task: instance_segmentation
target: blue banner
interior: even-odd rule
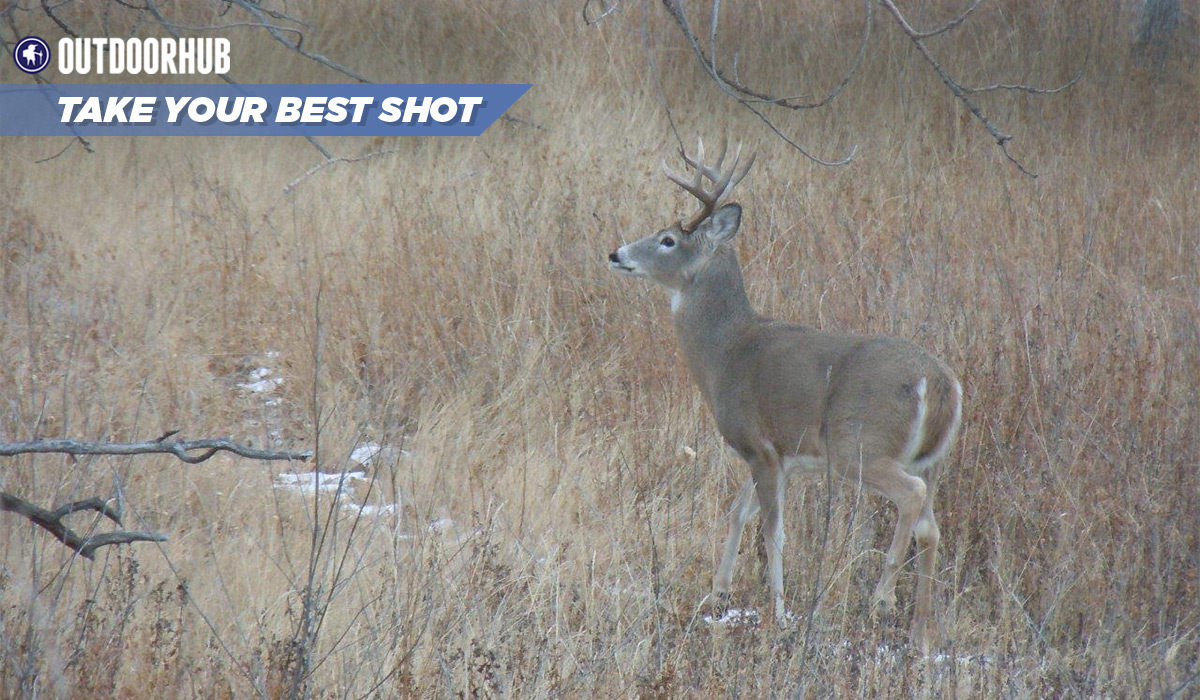
[[[529,84],[77,84],[24,85],[0,84],[0,136],[101,136],[105,135],[228,136],[248,135],[265,136],[399,136],[476,136],[482,133],[529,89]]]

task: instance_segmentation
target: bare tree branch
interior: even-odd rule
[[[923,40],[934,37],[947,32],[957,27],[963,22],[981,5],[984,0],[975,0],[962,14],[938,28],[924,32],[917,32],[915,37]]]
[[[987,117],[960,84],[954,80],[931,53],[920,33],[914,29],[896,6],[893,0],[879,0],[893,16],[900,27],[909,37],[918,51],[933,68],[947,87],[982,124],[996,141],[1006,158],[1025,174],[1036,179],[1037,174],[1027,168],[1008,151],[1008,142],[1012,140],[1012,136],[998,129]]]
[[[239,7],[252,16],[281,44],[307,58],[356,80],[362,83],[373,83],[376,82],[343,65],[333,61],[324,55],[304,49],[302,45],[303,41],[303,35],[294,42],[288,40],[278,28],[267,20],[267,16],[263,9],[253,0],[228,0],[234,5]]]
[[[839,82],[822,99],[805,103],[800,96],[786,97],[772,94],[749,87],[741,82],[735,69],[732,75],[726,74],[718,65],[716,55],[720,0],[713,0],[709,41],[710,51],[706,54],[692,29],[680,0],[663,0],[664,7],[673,18],[712,78],[728,92],[730,88],[741,95],[731,95],[745,100],[770,104],[795,110],[815,109],[829,104],[844,90],[863,62],[871,30],[872,6],[870,0],[864,2],[866,10],[862,37],[853,63]]]
[[[753,113],[778,136],[809,159],[824,165],[843,165],[853,159],[855,148],[842,160],[828,161],[815,157],[783,134],[758,105],[767,104],[794,110],[819,108],[828,105],[845,89],[863,62],[871,31],[872,10],[875,0],[864,0],[865,16],[862,36],[854,61],[840,81],[821,99],[807,102],[800,96],[785,97],[751,87],[742,82],[738,74],[738,58],[735,53],[729,72],[722,68],[718,59],[721,0],[711,0],[708,34],[705,47],[693,29],[681,0],[662,0],[662,4],[673,19],[709,76],[723,91]],[[925,41],[946,33],[962,25],[984,1],[974,0],[956,17],[933,29],[921,31],[914,28],[892,0],[878,0],[952,93],[984,127],[996,142],[1005,157],[1023,173],[1032,177],[1038,176],[1011,154],[1007,146],[1013,137],[996,126],[969,95],[997,91],[1015,91],[1035,95],[1053,94],[1068,89],[1080,80],[1082,72],[1063,85],[1050,89],[1015,83],[1000,83],[975,87],[964,86],[951,76],[929,49]]]
[[[58,453],[74,455],[117,455],[172,454],[182,461],[191,464],[199,463],[207,460],[220,451],[227,451],[249,459],[287,461],[306,461],[312,457],[312,451],[296,452],[285,452],[260,450],[244,446],[225,439],[204,439],[189,441],[167,441],[172,433],[158,440],[132,443],[119,443],[62,439],[41,440],[0,444],[0,457],[32,453]],[[196,450],[206,451],[194,456],[187,453]]]
[[[583,6],[583,17],[585,24],[590,26],[598,23],[617,10],[620,5],[620,0],[585,0]],[[601,6],[599,13],[597,14],[590,13],[589,10],[593,2],[598,2]]]
[[[162,14],[153,0],[145,0],[146,8],[154,17],[156,22],[175,38],[181,38],[181,36]],[[312,135],[305,135],[304,137],[327,161],[333,158],[332,154],[319,142]],[[220,74],[219,77],[228,84],[233,85],[239,84],[236,80],[225,74]],[[268,29],[278,39],[281,35],[277,29]],[[303,35],[294,45],[299,46]],[[282,43],[288,43],[281,40]]]
[[[68,147],[77,140],[88,154],[94,154],[95,152],[88,140],[78,134],[74,126],[69,124],[68,127],[73,135],[73,139],[68,143]],[[0,34],[0,53],[7,54],[12,54],[12,48],[7,40]],[[8,22],[9,27],[15,36],[22,36],[14,23],[10,12],[5,15]],[[54,85],[39,74],[30,76],[38,84],[49,86]],[[63,151],[50,158],[39,160],[38,163],[46,162],[62,155],[68,149],[64,147]]]
[[[49,4],[48,0],[42,0],[41,6],[45,14],[53,21],[67,34],[73,38],[79,38],[80,35],[69,25],[54,13],[54,9]]]
[[[271,460],[306,461],[312,457],[312,452],[282,452],[252,449],[225,439],[205,439],[190,441],[170,440],[179,430],[170,430],[156,440],[133,443],[119,443],[62,439],[40,440],[0,444],[0,456],[36,453],[60,453],[74,455],[109,455],[172,454],[182,461],[191,464],[203,462],[220,451],[228,451],[250,459]],[[8,492],[0,491],[0,510],[18,514],[49,532],[61,542],[87,559],[93,559],[95,550],[104,546],[144,541],[164,542],[168,539],[166,535],[158,532],[121,530],[93,535],[81,536],[62,522],[64,517],[82,511],[93,511],[122,527],[123,500],[120,482],[115,482],[116,497],[107,501],[97,497],[66,503],[52,510],[44,509]],[[188,455],[192,450],[206,450],[198,455]]]
[[[86,536],[81,536],[61,521],[64,517],[73,513],[88,510],[95,511],[121,525],[121,506],[118,498],[107,501],[95,498],[65,504],[53,510],[46,510],[8,492],[0,491],[0,511],[12,512],[25,518],[47,531],[65,545],[89,560],[94,559],[96,549],[106,546],[145,541],[160,542],[167,541],[167,535],[158,532],[120,530]]]
[[[824,159],[814,155],[782,132],[755,103],[767,103],[796,110],[820,107],[832,101],[848,83],[862,61],[870,31],[871,17],[871,0],[864,0],[867,14],[862,42],[856,60],[842,80],[823,100],[811,103],[796,102],[797,98],[784,98],[756,91],[741,84],[735,75],[726,76],[716,64],[715,53],[720,0],[714,0],[712,8],[712,24],[710,38],[711,55],[706,55],[690,25],[679,0],[663,0],[664,6],[674,19],[700,61],[710,76],[724,92],[756,116],[773,132],[802,155],[812,161],[825,166],[839,166],[849,164],[858,149],[855,145],[844,158],[836,160]]]

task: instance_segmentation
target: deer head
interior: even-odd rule
[[[727,147],[723,145],[719,155],[712,165],[705,164],[703,142],[699,141],[695,158],[681,151],[682,158],[695,172],[690,180],[672,171],[664,161],[663,168],[666,176],[696,198],[702,204],[700,209],[688,222],[680,221],[651,235],[617,249],[609,255],[610,266],[619,273],[647,278],[672,290],[680,290],[702,269],[721,244],[735,237],[740,224],[741,208],[738,204],[720,204],[748,173],[754,161],[753,155],[740,167],[740,146],[736,149],[730,164],[725,168]]]

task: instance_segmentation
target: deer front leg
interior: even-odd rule
[[[728,516],[729,530],[722,558],[713,580],[713,592],[722,613],[727,606],[736,560],[746,523],[760,511],[753,478],[748,478],[743,484],[735,498]]]
[[[786,484],[782,468],[777,457],[771,452],[760,457],[752,467],[755,477],[755,490],[761,511],[764,544],[767,552],[768,580],[776,621],[781,623],[786,621],[787,615],[783,597],[782,552],[785,540],[782,518],[782,508]]]

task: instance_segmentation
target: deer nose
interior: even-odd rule
[[[608,258],[611,263],[618,264],[620,263],[620,259],[618,254],[615,250],[609,254]]]

